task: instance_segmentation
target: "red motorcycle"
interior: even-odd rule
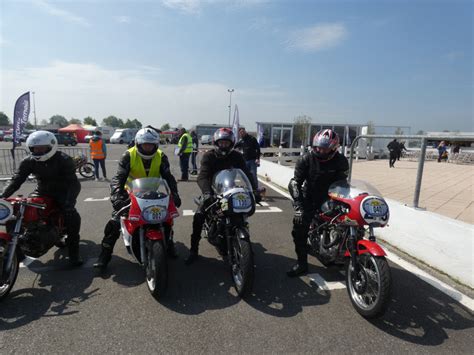
[[[359,314],[367,318],[375,317],[383,313],[388,305],[391,287],[391,275],[385,252],[376,241],[373,228],[386,226],[389,219],[389,207],[378,191],[368,183],[353,180],[350,184],[345,181],[339,181],[332,184],[328,190],[329,199],[321,205],[321,209],[314,217],[309,230],[308,237],[310,248],[309,253],[315,256],[326,266],[333,264],[345,265],[347,290],[352,304]],[[368,239],[364,238],[368,231]]]
[[[148,289],[157,300],[166,292],[168,276],[166,252],[168,240],[172,239],[173,233],[173,219],[180,216],[174,204],[170,190],[165,180],[160,178],[140,178],[132,181],[128,188],[131,203],[117,212],[121,219],[121,229],[125,246],[130,254],[144,267]]]
[[[37,258],[43,255],[55,245],[60,246],[64,246],[65,231],[63,216],[52,198],[38,196],[25,198],[20,196],[14,198],[0,199],[0,225],[5,225],[5,231],[0,231],[0,300],[4,299],[9,293],[13,287],[17,277],[19,269],[19,264],[26,256]]]

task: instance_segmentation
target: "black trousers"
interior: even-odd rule
[[[398,156],[397,152],[392,151],[390,152],[389,165],[390,167],[394,167],[394,164],[397,159],[397,154]]]
[[[307,242],[309,227],[314,216],[316,211],[315,209],[308,209],[303,212],[303,220],[301,224],[293,223],[292,234],[295,250],[299,264],[307,264],[308,244]]]
[[[199,248],[199,243],[201,239],[201,234],[203,226],[205,222],[206,216],[204,209],[202,205],[199,205],[193,217],[192,231],[191,238],[191,252],[193,252],[197,253]]]

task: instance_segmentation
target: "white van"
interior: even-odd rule
[[[116,143],[120,144],[129,143],[134,139],[136,134],[138,131],[138,129],[134,129],[127,128],[123,129],[116,129],[114,133],[110,139],[110,143],[116,144]]]
[[[112,127],[106,126],[100,126],[92,127],[86,126],[86,127],[90,132],[89,134],[84,137],[85,141],[87,144],[92,137],[95,131],[100,131],[102,134],[102,138],[106,143],[110,142],[110,140],[115,131],[116,130]]]

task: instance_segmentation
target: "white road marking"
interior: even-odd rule
[[[390,252],[386,251],[387,257],[389,260],[395,263],[429,284],[444,293],[451,297],[468,308],[472,311],[474,310],[474,299],[471,298],[456,290],[447,284],[438,279],[433,276],[422,270],[416,266],[404,260],[398,256]]]
[[[269,187],[275,191],[279,193],[283,196],[289,199],[291,199],[291,197],[288,193],[281,189],[271,184],[270,184],[264,180],[260,178],[258,178],[259,182],[260,182],[265,185]]]
[[[326,281],[320,274],[316,273],[312,274],[308,274],[308,276],[312,281],[318,285],[318,287],[322,289],[327,291],[331,290],[342,289],[346,288],[346,286],[344,282],[338,281]]]
[[[456,290],[450,286],[440,280],[418,268],[418,267],[414,265],[394,254],[386,251],[387,259],[402,267],[416,276],[442,292],[460,303],[471,310],[474,310],[474,300],[466,295]],[[282,190],[274,186],[269,184],[265,181],[259,178],[259,181],[279,193],[283,196],[291,199],[290,195]]]
[[[20,264],[20,268],[26,267],[34,261],[37,259],[33,258],[27,256]]]
[[[269,204],[267,202],[262,201],[261,200],[260,205],[264,207],[269,207]]]
[[[106,201],[110,199],[110,197],[105,197],[103,198],[87,198],[83,201],[86,202],[93,202],[102,201]]]
[[[270,207],[267,209],[256,209],[255,213],[267,213],[278,212],[282,212],[282,210],[280,208],[276,207]]]
[[[265,209],[256,209],[255,213],[274,213],[283,212],[280,208],[271,206]],[[182,216],[192,216],[195,214],[193,210],[183,210]]]

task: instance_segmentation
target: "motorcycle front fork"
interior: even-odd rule
[[[140,252],[140,256],[142,264],[146,267],[148,263],[148,261],[146,249],[146,244],[147,240],[145,236],[145,228],[141,227],[139,231]],[[163,238],[162,240],[165,251],[167,250],[167,236],[165,235],[165,231],[163,227],[164,226],[160,226],[160,230],[162,234]],[[148,250],[148,257],[150,254],[150,250]]]
[[[13,258],[17,248],[18,240],[20,233],[23,217],[26,206],[21,203],[19,212],[11,240],[8,245],[8,249],[6,254],[7,258],[6,262],[3,267],[4,267],[5,275],[9,275],[12,266]]]
[[[350,227],[350,235],[348,241],[348,248],[351,258],[350,263],[351,261],[351,269],[353,277],[355,277],[358,273],[360,268],[358,260],[359,257],[357,249],[357,240],[358,242],[357,235],[358,230],[354,227]],[[375,242],[376,239],[374,234],[374,230],[372,226],[369,226],[369,240],[373,242]]]

